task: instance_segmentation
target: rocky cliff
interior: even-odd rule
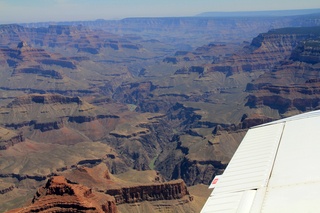
[[[129,39],[121,39],[121,37],[117,35],[105,32],[101,30],[96,29],[96,30],[89,29],[88,27],[82,26],[50,25],[45,28],[32,28],[24,27],[17,25],[2,25],[0,28],[0,32],[2,32],[2,40],[0,44],[4,46],[22,40],[35,46],[55,48],[67,47],[71,49],[75,48],[77,52],[83,52],[91,54],[98,54],[101,48],[111,48],[114,50],[130,49],[135,50],[140,50],[142,46],[131,42]],[[48,63],[57,63],[53,61],[48,61]],[[19,47],[23,47],[21,44]]]
[[[132,170],[118,175],[111,174],[104,163],[101,163],[90,168],[86,167],[79,167],[73,170],[65,171],[61,173],[72,181],[88,186],[101,192],[103,192],[114,197],[116,202],[117,206],[123,208],[124,205],[128,204],[132,206],[131,208],[136,205],[142,205],[142,203],[148,203],[152,204],[154,202],[172,202],[176,201],[181,202],[182,207],[190,205],[194,207],[193,197],[189,192],[186,185],[183,180],[165,181],[159,172],[149,170],[143,171],[136,171]],[[126,211],[130,211],[129,207]]]
[[[273,68],[276,64],[290,56],[292,51],[297,47],[300,42],[309,39],[316,38],[318,35],[319,27],[315,27],[313,28],[306,28],[304,29],[298,28],[298,30],[294,28],[288,28],[277,30],[272,30],[267,33],[260,34],[252,40],[251,44],[229,58],[228,57],[219,63],[215,63],[211,66],[210,71],[214,72],[216,71],[226,73],[227,75],[231,75],[238,72],[248,72],[267,71]]]
[[[68,178],[61,176],[54,176],[49,179],[46,184],[38,189],[32,200],[31,204],[20,209],[16,209],[8,212],[33,212],[37,211],[56,212],[104,212],[111,213],[118,212],[117,206],[127,204],[132,204],[136,203],[177,200],[181,201],[180,206],[192,205],[193,198],[190,194],[183,180],[179,180],[167,182],[163,182],[156,173],[148,172],[141,172],[145,179],[136,183],[131,180],[127,181],[119,179],[109,173],[108,169],[103,164],[99,164],[91,168],[85,167],[78,167],[71,170],[64,171],[60,174],[66,175]],[[90,188],[86,186],[88,184]]]
[[[19,133],[17,133],[14,131],[0,127],[0,150],[6,150],[8,147],[13,146],[18,143],[26,141],[25,140],[25,139],[21,132]]]
[[[141,37],[132,35],[116,35],[97,29],[93,30],[83,26],[48,26],[45,28],[29,28],[16,25],[0,25],[1,34],[0,51],[1,58],[0,61],[1,67],[0,72],[2,81],[0,80],[1,88],[10,91],[22,91],[25,93],[57,93],[67,95],[74,95],[85,96],[94,95],[98,96],[102,94],[110,97],[115,89],[120,84],[126,79],[131,79],[137,66],[149,59],[153,60],[163,54],[167,54],[168,45],[161,43],[157,43],[150,45],[148,41]],[[127,64],[124,66],[119,66],[120,63]]]
[[[99,212],[114,213],[118,212],[114,198],[103,193],[93,192],[92,189],[86,187],[69,181],[61,176],[54,176],[48,180],[45,186],[38,189],[38,190],[32,201],[31,205],[23,208],[9,211],[10,213],[19,212],[36,212],[40,211],[51,212]]]
[[[250,39],[260,33],[273,29],[287,27],[316,26],[319,25],[319,14],[314,15],[286,16],[280,18],[278,17],[267,16],[259,17],[246,16],[240,17],[175,17],[153,18],[128,18],[120,20],[101,20],[81,22],[71,22],[57,23],[59,24],[76,26],[81,25],[96,29],[103,29],[109,32],[117,33],[120,32],[127,34],[132,34],[132,33],[145,36],[150,39],[155,39],[155,38],[172,42],[175,44],[180,44],[181,47],[188,47],[192,46],[197,47],[201,45],[206,44],[208,40],[223,41],[241,41]],[[47,27],[51,23],[34,23],[32,24],[24,24],[27,26]],[[186,34],[189,36],[181,36]]]
[[[25,105],[36,104],[75,104],[82,105],[84,104],[82,100],[78,97],[70,97],[54,94],[33,94],[26,96],[22,96],[17,98],[8,105],[8,107],[17,107]]]
[[[298,61],[305,62],[311,64],[313,64],[320,63],[320,43],[319,39],[306,39],[306,40],[300,43],[294,50],[291,55],[291,59],[294,61]]]
[[[189,196],[190,202],[193,198],[190,196],[186,186],[183,180],[177,180],[166,183],[147,185],[143,185],[130,187],[126,187],[117,189],[110,189],[105,192],[108,194],[114,196],[117,204],[132,203],[146,201],[170,200],[183,198],[185,196]]]
[[[75,81],[70,79],[70,72],[76,72],[78,69],[77,65],[79,62],[75,60],[56,53],[49,52],[42,48],[34,47],[30,44],[24,41],[17,42],[15,47],[9,46],[11,47],[0,48],[0,55],[2,55],[0,60],[1,66],[0,71],[2,78],[0,82],[2,90],[17,92],[22,91],[25,93],[44,93],[52,91],[60,93],[67,93],[73,90],[78,91],[83,94],[90,93],[88,87],[85,83],[81,86]]]
[[[25,64],[31,65],[31,66],[36,63],[42,63],[48,65],[56,65],[60,67],[65,68],[76,69],[76,66],[74,61],[70,61],[69,62],[67,58],[59,58],[59,56],[60,55],[47,52],[45,49],[39,48],[35,48],[31,46],[25,41],[18,41],[17,44],[16,48],[12,47],[13,48],[1,48],[1,54],[5,57],[1,60],[6,60],[8,66],[14,68],[25,67]]]
[[[298,111],[303,112],[316,109],[319,107],[319,85],[318,76],[320,59],[319,56],[320,49],[319,48],[319,38],[315,38],[318,34],[314,33],[314,38],[311,38],[301,41],[292,52],[290,59],[283,61],[272,69],[272,71],[267,72],[252,83],[247,85],[247,91],[253,93],[248,96],[247,104],[249,107],[260,108],[266,106],[278,111],[280,115],[290,114],[290,110],[292,112]]]

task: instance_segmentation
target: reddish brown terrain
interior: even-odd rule
[[[102,193],[92,192],[92,190],[84,186],[70,182],[61,176],[55,176],[50,178],[44,187],[39,188],[35,196],[34,197],[30,206],[10,211],[9,212],[64,212],[105,212],[110,213],[117,212],[115,201],[112,197]]]
[[[143,174],[145,178],[150,178],[143,183],[135,183],[119,179],[110,174],[106,166],[101,164],[93,168],[83,167],[75,168],[72,170],[62,172],[62,176],[54,176],[49,179],[46,184],[38,189],[30,204],[22,208],[9,211],[10,212],[35,212],[39,211],[44,212],[98,212],[115,213],[119,212],[118,207],[128,209],[128,207],[122,207],[122,204],[136,204],[140,205],[141,202],[147,201],[150,203],[148,207],[151,212],[155,212],[157,208],[157,202],[165,200],[170,202],[166,203],[173,211],[179,209],[174,205],[178,205],[185,209],[190,208],[197,212],[192,196],[189,194],[186,184],[181,180],[177,180],[169,182],[163,182],[162,178],[149,172]]]
[[[293,113],[301,111],[307,111],[314,110],[319,108],[319,75],[318,75],[320,67],[319,68],[320,59],[319,55],[320,45],[319,39],[311,38],[310,39],[301,41],[292,52],[290,56],[289,60],[284,60],[278,65],[273,68],[272,72],[268,72],[248,85],[247,90],[252,93],[248,98],[247,105],[254,108],[267,106],[274,110],[277,110],[279,114],[285,114],[288,116]]]
[[[0,212],[31,212],[35,211],[54,212],[199,212],[211,191],[206,188],[215,175],[222,174],[248,128],[266,122],[319,108],[320,30],[318,26],[320,17],[316,14],[311,16],[299,16],[282,18],[230,19],[209,18],[127,19],[119,21],[109,21],[83,22],[81,26],[77,22],[66,25],[30,24],[0,25]],[[251,21],[248,26],[244,20]]]

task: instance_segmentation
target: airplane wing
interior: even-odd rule
[[[298,115],[250,128],[241,143],[223,174],[218,181],[214,181],[215,187],[203,208],[201,213],[240,213],[263,212],[267,213],[302,212],[320,212],[320,110]]]

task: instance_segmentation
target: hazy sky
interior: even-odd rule
[[[55,21],[83,20],[108,19],[119,19],[127,17],[145,17],[182,16],[192,16],[204,12],[219,11],[223,12],[228,11],[254,11],[296,9],[303,9],[320,8],[320,0],[0,0],[0,23],[11,23],[32,22]]]

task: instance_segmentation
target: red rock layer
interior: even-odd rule
[[[320,82],[318,76],[319,70],[319,65],[315,64],[298,61],[285,61],[282,65],[276,66],[272,72],[268,72],[261,76],[253,82],[247,85],[247,91],[252,93],[247,97],[247,106],[254,108],[257,108],[265,106],[278,110],[281,115],[289,111],[293,111],[298,110],[302,112],[307,111],[314,110],[319,108],[320,92]],[[318,54],[320,53],[314,49],[314,55]]]
[[[30,206],[19,209],[8,211],[12,213],[47,212],[45,213],[53,212],[83,212],[96,213],[100,212],[111,213],[116,213],[117,209],[114,198],[108,195],[102,193],[94,192],[89,188],[79,184],[73,183],[61,176],[54,176],[48,180],[47,184],[43,187],[39,188],[35,196],[34,197]]]
[[[178,199],[182,198],[187,195],[189,195],[187,188],[183,180],[170,181],[172,182],[155,184],[135,186],[130,187],[126,187],[115,189],[110,189],[105,192],[108,194],[114,196],[117,204],[128,203],[132,203],[144,201],[168,200]],[[190,195],[190,201],[192,198]]]

